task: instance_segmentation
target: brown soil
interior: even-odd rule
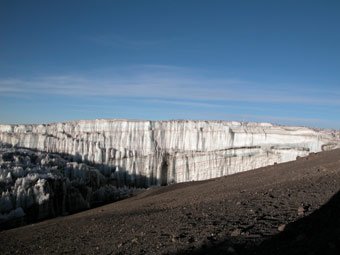
[[[80,213],[6,231],[0,232],[0,254],[46,254],[50,253],[61,254],[304,254],[340,254],[340,149],[311,155],[296,161],[262,168],[234,175],[206,181],[177,184],[165,187],[157,187],[143,192],[132,198]]]

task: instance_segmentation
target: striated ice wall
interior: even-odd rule
[[[250,123],[215,121],[192,121],[184,120],[162,121],[104,120],[94,120],[34,125],[0,125],[0,142],[14,146],[35,149],[39,151],[68,154],[73,156],[74,160],[93,163],[101,166],[104,175],[116,181],[117,185],[130,185],[141,186],[160,185],[213,178],[244,171],[268,165],[293,160],[298,156],[304,156],[310,153],[339,147],[340,143],[339,132],[327,130],[319,130],[302,127],[279,126],[266,123]]]

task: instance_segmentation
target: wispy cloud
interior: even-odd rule
[[[313,91],[308,91],[308,86],[299,87],[297,86],[284,86],[273,84],[268,85],[240,79],[233,77],[214,78],[203,72],[192,70],[183,69],[179,67],[150,65],[123,69],[119,73],[107,71],[104,75],[93,74],[52,76],[43,76],[28,80],[16,78],[12,79],[0,80],[0,95],[9,97],[11,93],[19,94],[48,95],[56,95],[76,97],[101,97],[105,98],[109,97],[138,99],[156,103],[160,103],[206,107],[217,107],[222,105],[226,102],[274,103],[300,104],[315,105],[340,106],[340,95],[329,91],[324,91],[324,93],[313,93]]]
[[[150,99],[143,99],[141,100],[134,100],[135,102],[142,103],[160,104],[173,105],[189,106],[194,107],[224,107],[226,106],[222,104],[204,103],[195,102],[185,101],[178,101],[168,100]]]

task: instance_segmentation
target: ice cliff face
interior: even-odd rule
[[[91,162],[102,166],[102,174],[115,180],[117,186],[126,185],[143,186],[158,185],[208,179],[218,177],[277,163],[293,160],[298,156],[304,156],[310,153],[339,147],[340,142],[339,133],[334,131],[318,130],[301,127],[278,126],[266,123],[249,123],[214,121],[188,121],[184,120],[164,121],[101,120],[82,121],[35,125],[0,125],[0,142],[9,145],[34,149],[41,151],[72,155],[76,161]]]

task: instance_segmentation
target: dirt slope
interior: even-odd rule
[[[340,247],[340,167],[340,149],[311,155],[296,161],[258,169],[243,173],[207,181],[186,183],[154,188],[139,194],[132,198],[70,216],[62,217],[36,224],[0,232],[0,254],[7,254],[189,254],[301,254],[307,252],[311,254],[338,254]]]

